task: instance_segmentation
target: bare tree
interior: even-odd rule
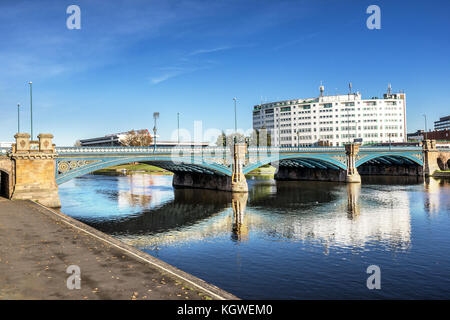
[[[226,139],[227,139],[226,135],[222,130],[222,132],[217,138],[216,145],[222,147],[222,146],[226,146]]]
[[[147,130],[142,130],[134,131],[136,130],[132,130],[127,133],[127,135],[121,140],[121,144],[124,146],[150,146],[153,142],[152,138],[150,134]]]
[[[271,135],[269,131],[264,127],[259,130],[254,129],[251,134],[247,137],[240,133],[232,133],[227,135],[223,132],[218,136],[216,144],[218,146],[231,146],[234,144],[235,138],[237,143],[248,143],[249,146],[257,146],[264,147],[271,146]]]

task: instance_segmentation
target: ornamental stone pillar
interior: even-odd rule
[[[37,141],[30,141],[30,135],[26,133],[19,133],[15,135],[16,141],[13,145],[11,157],[14,163],[15,173],[15,183],[13,192],[11,198],[13,200],[30,200],[38,202],[45,206],[56,208],[61,207],[60,203],[57,186],[55,178],[55,162],[56,155],[55,150],[55,146],[52,142],[53,135],[49,134],[40,134]]]
[[[233,171],[231,181],[231,192],[248,192],[248,187],[247,183],[246,178],[243,172],[243,167],[245,162],[245,158],[247,150],[247,147],[245,143],[235,143],[233,149],[233,168],[232,166]]]
[[[359,151],[359,145],[357,144],[346,144],[345,147],[347,163],[346,180],[347,183],[359,183],[361,182],[361,178],[358,172],[355,163],[356,165],[356,157]]]
[[[438,162],[437,160],[439,155],[439,151],[436,147],[436,140],[430,140],[428,139],[423,141],[423,153],[424,165],[423,172],[426,177],[431,176],[432,176],[435,171],[440,169],[439,168]]]

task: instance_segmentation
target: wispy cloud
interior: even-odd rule
[[[196,55],[212,53],[221,51],[228,50],[234,48],[233,46],[220,46],[222,47],[218,47],[209,49],[202,49],[194,51],[188,54],[188,56],[196,56]]]
[[[247,44],[245,45],[230,45],[214,47],[209,49],[203,49],[195,50],[185,55],[178,58],[178,63],[183,66],[169,67],[162,67],[157,70],[162,73],[157,76],[151,78],[151,84],[155,85],[173,78],[186,74],[213,67],[217,62],[213,60],[208,59],[206,60],[198,57],[212,53],[235,49],[239,48],[255,46],[252,44]]]
[[[193,67],[166,67],[160,68],[159,67],[160,75],[151,78],[150,81],[152,85],[156,85],[163,82],[176,77],[186,74],[198,71],[204,69],[209,68],[209,66],[205,66],[201,67],[191,66]]]
[[[303,35],[296,39],[286,42],[274,47],[274,50],[277,50],[292,46],[307,41],[307,40],[315,37],[321,33],[319,32],[314,32],[304,35]]]
[[[235,49],[236,48],[252,46],[253,45],[229,45],[219,46],[207,49],[203,49],[195,50],[182,56],[177,58],[177,66],[173,67],[162,67],[157,70],[161,73],[157,76],[151,78],[151,84],[155,85],[173,78],[189,73],[195,72],[204,69],[211,68],[217,62],[209,59],[205,60],[202,56],[212,53]]]
[[[175,77],[179,76],[186,73],[191,72],[187,70],[180,70],[178,71],[169,71],[165,72],[158,76],[152,78],[151,81],[152,84],[155,85],[168,80]]]

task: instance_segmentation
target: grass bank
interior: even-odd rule
[[[264,165],[246,174],[246,177],[251,178],[264,178],[273,179],[276,169],[270,165]]]
[[[166,175],[172,175],[173,173],[164,169],[158,167],[143,163],[139,163],[135,164],[126,164],[107,168],[95,171],[93,174],[104,175],[118,175],[125,174],[142,173],[146,173]],[[265,165],[252,171],[246,175],[246,177],[253,178],[264,178],[273,179],[274,175],[276,169],[269,165]]]
[[[115,166],[95,171],[93,174],[106,175],[132,174],[135,173],[146,173],[166,175],[171,175],[172,173],[164,169],[154,166],[143,163],[138,163],[136,164],[127,164]]]
[[[435,177],[446,177],[450,178],[450,170],[444,170],[446,171],[440,170],[436,170],[433,174],[432,176]]]

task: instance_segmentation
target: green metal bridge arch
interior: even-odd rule
[[[173,148],[155,149],[151,147],[60,147],[55,149],[57,154],[55,170],[56,182],[60,184],[77,177],[105,168],[122,164],[137,162],[148,163],[173,172],[189,172],[203,174],[213,174],[221,176],[232,176],[233,171],[231,151],[227,148]],[[271,147],[264,148],[249,148],[245,163],[241,171],[246,174],[264,165],[271,163],[276,163],[280,166],[294,166],[306,168],[321,169],[347,170],[345,147],[317,147],[301,148],[289,147],[285,148]],[[368,163],[374,164],[397,165],[402,164],[423,166],[422,147],[397,147],[393,148],[381,147],[361,147],[356,159],[355,167]]]

